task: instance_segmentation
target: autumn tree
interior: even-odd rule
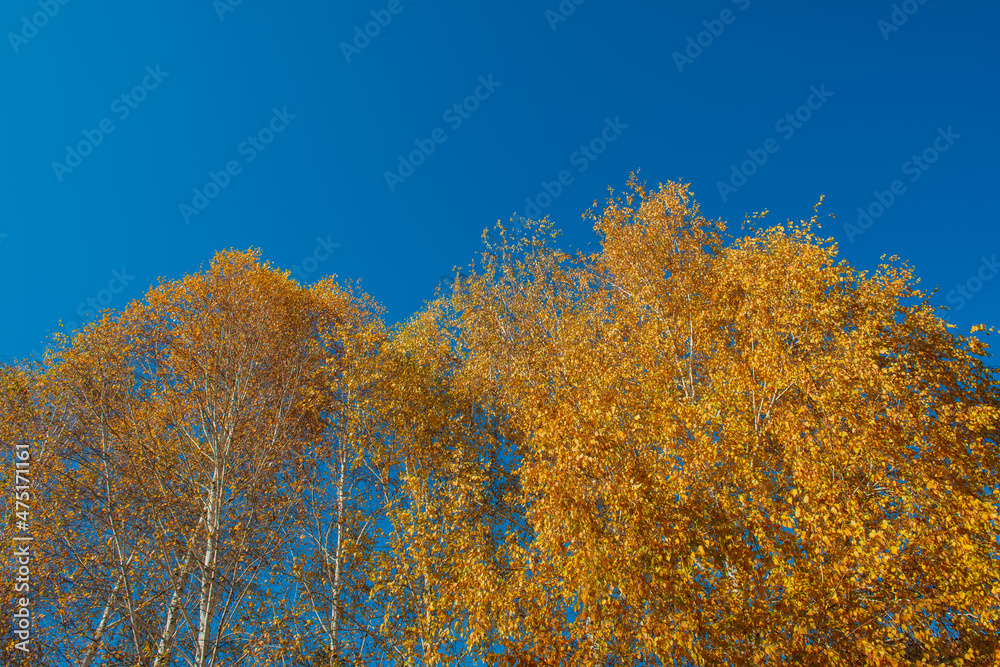
[[[510,453],[515,435],[494,399],[465,368],[467,352],[457,330],[450,326],[448,306],[440,300],[402,326],[380,356],[383,381],[380,421],[390,436],[374,451],[383,469],[396,481],[387,516],[392,525],[388,550],[379,560],[379,593],[386,614],[382,632],[396,640],[409,664],[475,664],[475,660],[490,655],[479,647],[481,631],[475,623],[476,610],[470,607],[468,591],[488,589],[504,544],[523,528],[523,515],[517,503],[517,480],[511,469]]]
[[[995,370],[983,364],[987,346],[976,337],[952,334],[907,266],[891,258],[870,276],[837,259],[836,244],[813,234],[818,219],[767,228],[758,224],[747,236],[729,238],[722,223],[703,218],[687,187],[670,183],[653,192],[635,182],[593,218],[603,246],[599,252],[571,257],[554,248],[549,224],[532,224],[520,235],[499,225],[481,264],[452,299],[451,326],[459,328],[467,351],[463,364],[520,434],[516,471],[531,541],[508,540],[489,576],[470,582],[462,598],[473,613],[475,643],[536,664],[945,664],[994,664],[1000,605],[997,477],[1000,394]]]
[[[601,246],[593,253],[565,253],[549,220],[498,225],[481,258],[411,319],[389,329],[369,296],[328,279],[303,287],[250,252],[220,252],[206,271],[157,286],[142,300],[64,339],[39,368],[0,367],[0,433],[6,486],[16,445],[33,451],[35,664],[221,667],[227,665],[814,665],[996,664],[1000,604],[1000,500],[997,495],[1000,385],[980,326],[967,335],[954,333],[906,264],[890,257],[871,275],[838,259],[836,243],[818,236],[820,216],[767,228],[762,214],[746,220],[749,231],[732,237],[723,222],[705,219],[687,186],[671,183],[650,190],[632,179],[627,190],[590,215]],[[14,595],[10,559],[0,565],[0,593]],[[3,660],[17,660],[9,625],[4,627]],[[15,526],[7,497],[2,537],[9,545]]]
[[[307,289],[260,261],[257,253],[220,252],[208,271],[162,284],[118,316],[110,315],[76,335],[46,366],[24,376],[20,411],[9,391],[2,423],[37,450],[53,452],[40,495],[46,502],[43,522],[52,535],[39,543],[55,566],[44,573],[44,625],[37,630],[52,641],[59,659],[67,664],[189,665],[272,664],[296,652],[296,638],[285,631],[288,619],[273,593],[286,577],[288,544],[297,538],[304,486],[315,458],[325,453],[331,381],[344,363],[345,337],[362,331],[365,316],[351,295],[329,282]]]

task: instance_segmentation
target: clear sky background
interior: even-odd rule
[[[430,298],[439,279],[480,252],[482,229],[528,210],[529,197],[565,231],[564,242],[579,248],[596,238],[580,215],[611,186],[621,189],[635,168],[650,182],[689,181],[707,216],[727,219],[736,232],[745,213],[769,208],[773,224],[809,216],[821,193],[826,195],[824,233],[835,237],[849,262],[871,270],[885,253],[911,261],[956,325],[1000,325],[1000,267],[990,268],[1000,248],[997,208],[1000,144],[997,118],[1000,5],[981,1],[825,2],[702,0],[683,2],[540,1],[476,2],[397,0],[277,3],[258,0],[177,0],[169,3],[69,0],[7,0],[0,11],[0,85],[3,91],[0,142],[0,358],[17,360],[39,352],[59,320],[83,323],[92,306],[121,308],[163,277],[173,279],[202,268],[219,249],[260,247],[265,258],[310,282],[328,274],[357,280],[387,307],[389,323],[405,319]],[[429,142],[435,147],[412,172],[398,161]],[[877,215],[857,226],[859,206]],[[732,167],[754,173],[742,182]],[[546,200],[543,182],[558,196]]]

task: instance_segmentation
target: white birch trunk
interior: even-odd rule
[[[79,667],[91,667],[96,656],[100,648],[104,634],[111,617],[116,599],[123,582],[123,575],[119,576],[104,609],[101,619],[97,628],[96,628],[94,637],[83,660]]]

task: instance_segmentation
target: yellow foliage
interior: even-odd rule
[[[1000,388],[978,325],[968,336],[952,335],[907,265],[889,257],[871,276],[838,259],[836,244],[815,234],[817,218],[766,228],[763,213],[748,217],[749,233],[731,238],[723,222],[704,219],[688,187],[672,182],[651,190],[634,179],[591,218],[601,249],[572,257],[558,248],[550,221],[496,227],[480,260],[456,277],[454,288],[392,331],[382,324],[377,303],[329,278],[306,290],[252,253],[221,252],[205,272],[162,284],[119,316],[108,316],[73,337],[39,369],[1,368],[0,437],[8,447],[27,442],[34,453],[37,584],[39,646],[86,664],[199,665],[495,664],[510,665],[846,665],[997,664],[1000,621],[1000,500],[997,495]],[[13,594],[13,570],[4,565],[0,592]]]

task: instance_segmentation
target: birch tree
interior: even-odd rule
[[[324,440],[326,389],[344,361],[340,334],[351,317],[352,297],[331,282],[320,288],[303,289],[286,275],[260,262],[257,253],[220,252],[207,271],[160,285],[117,317],[109,315],[74,337],[51,364],[30,378],[30,403],[41,426],[29,431],[31,419],[10,424],[40,447],[56,432],[63,432],[45,493],[54,494],[45,518],[60,528],[60,543],[51,540],[59,589],[51,591],[53,634],[63,660],[76,664],[180,665],[275,664],[292,651],[285,636],[262,642],[262,630],[284,622],[283,607],[273,599],[274,582],[285,575],[284,556],[300,511],[306,465]]]
[[[517,473],[531,539],[510,554],[509,575],[482,579],[465,592],[466,608],[481,609],[482,645],[501,646],[512,663],[795,664],[990,664],[997,659],[996,627],[1000,619],[998,476],[1000,405],[996,370],[986,365],[985,326],[963,336],[952,332],[906,264],[889,257],[871,276],[838,259],[835,242],[816,236],[820,216],[768,228],[760,215],[748,218],[749,234],[730,238],[723,223],[703,218],[687,187],[671,183],[650,191],[633,179],[628,190],[591,215],[602,246],[590,255],[568,256],[557,248],[547,220],[521,231],[498,226],[479,265],[455,296],[454,320],[467,342],[466,367],[477,372],[482,393],[494,393],[523,442]]]

